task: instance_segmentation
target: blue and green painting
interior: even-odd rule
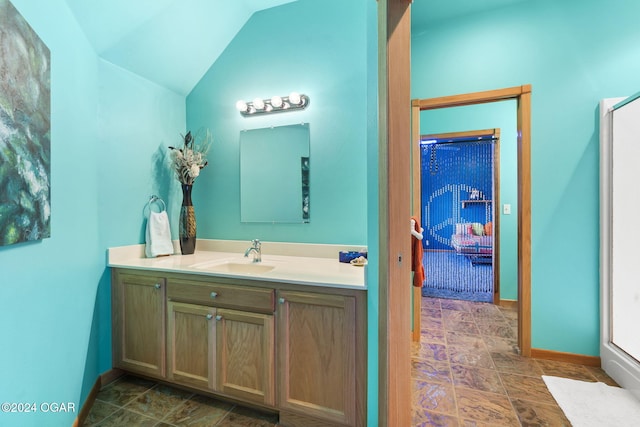
[[[38,240],[50,237],[51,210],[50,199],[50,53],[47,47],[11,3],[7,0],[0,0],[0,247],[22,242]]]

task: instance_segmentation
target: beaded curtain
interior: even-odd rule
[[[426,286],[450,291],[465,292],[492,292],[492,264],[473,265],[470,259],[455,252],[451,244],[451,237],[455,231],[455,223],[479,223],[484,225],[492,220],[493,203],[470,203],[466,201],[493,200],[493,183],[494,143],[490,140],[486,141],[436,142],[421,145],[422,225],[424,229],[425,267],[427,274]]]

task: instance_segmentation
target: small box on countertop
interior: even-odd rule
[[[365,251],[340,251],[339,254],[339,262],[344,263],[349,263],[354,259],[359,258],[357,257],[363,256],[367,259],[367,252]]]

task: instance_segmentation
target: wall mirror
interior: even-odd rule
[[[241,222],[282,223],[308,223],[310,219],[310,189],[309,185],[310,159],[310,146],[309,123],[240,131],[240,178],[241,200]]]

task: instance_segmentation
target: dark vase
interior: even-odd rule
[[[186,184],[182,184],[183,199],[180,212],[179,228],[179,232],[181,252],[183,255],[194,254],[196,243],[196,221],[194,208],[192,202],[191,194],[193,185]]]

